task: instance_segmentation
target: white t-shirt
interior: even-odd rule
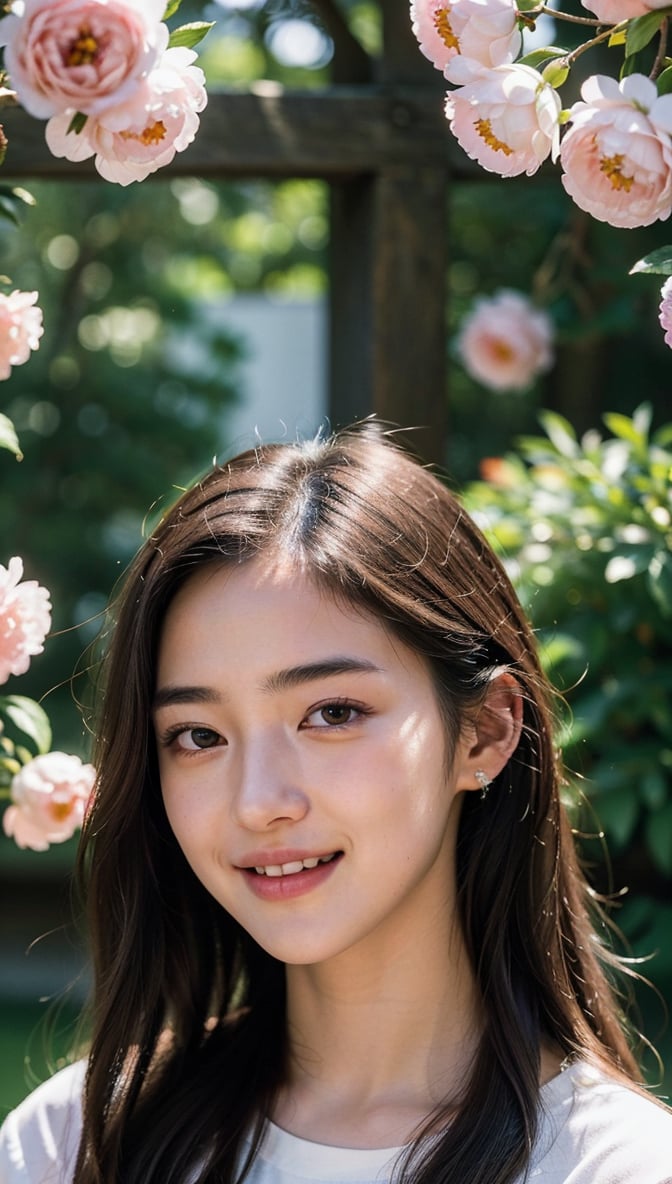
[[[525,1184],[672,1184],[672,1115],[646,1098],[614,1082],[584,1063],[575,1063],[541,1089],[541,1127]],[[81,1129],[81,1091],[85,1066],[81,1062],[62,1071],[41,1086],[8,1116],[0,1131],[0,1184],[71,1184]],[[327,1146],[298,1138],[270,1123],[248,1180],[250,1184],[386,1184],[401,1148],[358,1150]]]

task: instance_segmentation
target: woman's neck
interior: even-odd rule
[[[477,996],[463,941],[457,933],[438,932],[430,920],[422,927],[414,926],[405,933],[397,928],[389,941],[384,934],[325,963],[287,967],[288,1015],[291,1056],[289,1078],[272,1117],[286,1130],[316,1142],[353,1147],[397,1146],[407,1141],[440,1101],[458,1095],[478,1044],[479,1024]]]

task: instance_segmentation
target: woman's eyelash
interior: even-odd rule
[[[162,747],[168,748],[175,744],[181,736],[200,733],[205,737],[212,737],[213,743],[200,745],[195,743],[193,748],[177,745],[184,753],[198,753],[216,747],[218,742],[221,738],[218,732],[214,729],[203,726],[193,725],[175,725],[160,733],[158,739]]]
[[[340,727],[344,727],[356,721],[357,718],[361,718],[372,714],[372,709],[364,704],[344,698],[332,698],[316,705],[304,716],[304,725],[314,716],[320,714],[325,730],[330,728],[334,730]],[[339,714],[348,713],[350,717],[346,719],[338,718]],[[332,718],[327,717],[331,711]]]
[[[162,748],[178,747],[182,753],[189,755],[196,754],[217,747],[222,738],[219,732],[203,725],[179,724],[167,728],[158,734],[157,739]],[[314,715],[321,715],[321,722],[311,726],[325,730],[333,730],[350,725],[358,719],[372,714],[372,709],[363,703],[344,698],[331,698],[312,707],[303,718],[301,726],[305,727]],[[191,736],[194,740],[193,746],[178,743],[181,736]],[[199,733],[205,743],[195,743],[195,738]]]

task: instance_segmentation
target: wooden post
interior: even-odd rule
[[[445,462],[447,407],[446,372],[446,277],[447,257],[448,153],[432,152],[430,158],[385,163],[372,156],[370,171],[332,184],[330,265],[329,412],[333,427],[373,413],[396,426],[415,428],[408,441],[427,461]],[[420,110],[434,107],[441,113],[442,89],[431,66],[422,57],[412,37],[406,6],[384,5],[384,52],[378,67],[379,86],[393,93],[401,86],[413,87],[415,101],[409,105],[400,101],[390,103],[389,121],[413,143]]]

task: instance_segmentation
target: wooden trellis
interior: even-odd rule
[[[442,111],[442,79],[420,53],[411,31],[407,5],[399,0],[381,0],[383,48],[380,58],[371,59],[351,34],[335,0],[314,0],[314,7],[335,43],[331,86],[321,91],[289,92],[273,83],[260,83],[246,92],[211,93],[196,142],[158,176],[193,175],[211,179],[317,177],[330,184],[329,416],[334,427],[374,411],[396,425],[420,427],[413,444],[430,461],[445,456],[446,418],[446,295],[448,187],[454,176],[473,173],[450,135]],[[44,143],[44,126],[17,108],[2,113],[10,145],[2,176],[64,179],[95,175],[90,161],[76,164],[51,156]]]

